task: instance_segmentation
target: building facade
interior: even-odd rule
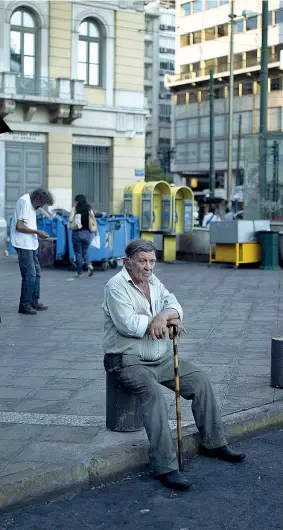
[[[164,86],[164,78],[165,74],[174,72],[175,66],[175,2],[170,1],[158,1],[148,2],[145,9],[145,93],[148,101],[149,117],[147,121],[146,136],[146,162],[159,161],[160,166],[164,174],[169,177],[170,172],[170,163],[171,153],[170,140],[172,99],[171,92]]]
[[[0,112],[14,133],[0,135],[0,219],[2,239],[6,230],[6,222],[10,217],[16,201],[22,194],[42,185],[48,187],[54,194],[57,208],[70,210],[74,197],[78,193],[84,193],[96,211],[122,212],[123,187],[138,180],[144,172],[145,146],[144,64],[144,9],[142,1],[115,0],[80,1],[58,0],[17,0],[8,2],[0,0]]]
[[[167,76],[166,83],[173,93],[172,145],[175,149],[175,157],[171,167],[177,181],[182,180],[199,191],[209,188],[209,78],[210,68],[214,69],[215,148],[216,192],[219,196],[226,197],[227,177],[230,48],[230,2],[226,0],[177,0],[176,5],[176,23],[178,28],[176,48],[176,75]],[[249,0],[248,4],[243,0],[234,0],[234,60],[233,171],[232,187],[242,184],[244,175],[244,135],[259,132],[261,36],[261,0]],[[283,89],[282,84],[282,72],[280,68],[280,53],[283,48],[283,2],[279,0],[269,0],[268,51],[269,55],[268,116],[268,127],[270,131],[282,132]]]

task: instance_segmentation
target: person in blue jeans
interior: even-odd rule
[[[42,239],[49,238],[48,234],[43,231],[37,229],[36,212],[37,209],[44,206],[52,206],[54,202],[53,198],[49,191],[42,189],[37,189],[31,193],[27,193],[18,199],[11,223],[11,243],[16,250],[18,255],[18,259],[22,280],[21,294],[19,308],[19,313],[30,315],[36,315],[38,311],[45,311],[49,308],[39,303],[40,293],[40,278],[41,272],[37,256],[38,242],[38,236]]]
[[[87,267],[89,276],[93,276],[93,265],[89,262],[88,251],[93,233],[97,230],[95,218],[93,211],[90,205],[88,204],[85,195],[80,194],[75,197],[74,205],[69,220],[72,231],[72,240],[76,261],[77,278],[81,278],[83,269],[83,262]]]

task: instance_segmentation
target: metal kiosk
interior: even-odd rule
[[[170,185],[164,181],[156,181],[154,182],[147,182],[143,188],[141,196],[141,212],[140,223],[141,237],[154,241],[154,233],[167,233],[171,231],[172,225],[172,198]]]
[[[172,231],[168,234],[164,235],[163,242],[163,259],[167,262],[172,262],[176,260],[176,235],[181,234],[188,234],[192,233],[194,226],[193,217],[194,195],[191,189],[185,186],[177,186],[179,187],[171,186],[172,204]]]

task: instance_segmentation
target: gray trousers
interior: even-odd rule
[[[137,395],[140,401],[144,424],[150,444],[149,455],[152,468],[158,473],[165,473],[178,469],[178,463],[169,425],[167,404],[162,389],[162,385],[169,389],[174,391],[174,377],[173,354],[157,362],[144,362],[134,355],[106,354],[104,360],[105,369],[111,372],[115,371],[121,384]],[[211,384],[205,373],[186,360],[179,359],[180,395],[187,400],[192,400],[192,410],[196,425],[199,431],[202,445],[209,449],[227,445],[220,413]]]

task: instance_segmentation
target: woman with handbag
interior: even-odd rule
[[[69,219],[70,227],[72,231],[72,239],[76,260],[76,268],[77,272],[76,277],[81,279],[82,273],[83,262],[85,263],[88,269],[88,275],[93,276],[93,267],[90,262],[89,264],[88,251],[93,234],[97,232],[97,225],[94,213],[91,207],[88,203],[84,195],[80,194],[75,197],[74,205]]]

